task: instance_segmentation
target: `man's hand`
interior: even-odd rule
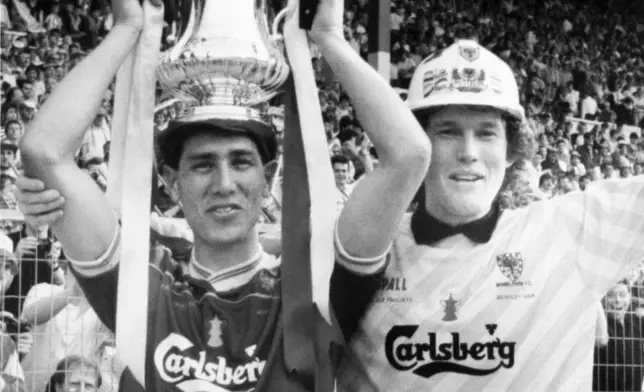
[[[62,218],[63,214],[62,208],[64,204],[65,200],[56,190],[46,190],[43,182],[37,179],[21,177],[16,180],[17,191],[15,195],[18,202],[20,211],[24,214],[26,223],[34,227],[46,225],[54,225]]]
[[[23,356],[27,355],[30,351],[33,345],[33,337],[31,333],[24,332],[26,333],[19,333],[17,341],[17,350],[20,355]]]
[[[28,256],[32,257],[36,255],[38,244],[38,240],[32,236],[28,236],[21,239],[16,246],[15,253],[18,259],[24,258]]]
[[[124,25],[133,27],[137,29],[143,29],[143,10],[139,1],[140,0],[112,0],[112,8],[114,15],[114,25]],[[154,0],[152,3],[156,5],[156,3],[161,3],[161,0]]]
[[[344,40],[343,26],[344,0],[321,0],[318,7],[312,27],[308,34],[313,41],[318,44],[326,38],[331,37],[340,37]]]

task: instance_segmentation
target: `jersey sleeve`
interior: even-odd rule
[[[576,245],[571,251],[582,279],[600,295],[604,295],[606,291],[640,262],[644,260],[644,177],[640,176],[627,179],[605,180],[590,184],[586,192],[576,192],[551,200],[558,204],[558,210],[568,235]]]
[[[334,239],[336,260],[330,283],[330,301],[344,338],[347,342],[356,330],[371,300],[381,283],[387,261],[388,250],[382,255],[371,259],[353,257],[347,253],[340,242],[336,225]]]
[[[73,272],[86,298],[100,320],[110,331],[115,332],[119,262],[121,243],[121,230],[119,225],[111,244],[104,255],[93,261],[82,261],[70,260]],[[149,265],[148,315],[148,320],[155,320],[157,309],[154,302],[162,296],[169,295],[169,290],[165,290],[169,285],[163,284],[164,274],[146,260]]]

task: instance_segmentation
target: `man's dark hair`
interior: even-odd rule
[[[34,83],[26,79],[21,79],[17,81],[18,86],[22,89],[23,88],[25,84],[29,84],[33,86]]]
[[[342,155],[336,155],[331,158],[331,162],[332,166],[336,164],[344,164],[348,165],[350,161],[346,156]]]
[[[358,137],[358,133],[355,131],[351,129],[345,129],[340,132],[337,137],[340,142],[343,143],[352,139]]]

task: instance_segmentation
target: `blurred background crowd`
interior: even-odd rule
[[[506,185],[499,196],[503,208],[515,208],[575,191],[584,191],[589,183],[607,178],[625,178],[644,174],[644,7],[627,0],[551,0],[493,1],[391,0],[390,82],[404,99],[414,69],[426,57],[462,38],[474,38],[505,60],[514,71],[529,124],[536,140],[533,160],[515,162],[507,172]],[[98,320],[67,270],[64,252],[47,227],[31,227],[23,223],[14,195],[16,178],[22,174],[18,143],[27,126],[60,80],[111,30],[113,17],[107,0],[0,0],[1,90],[0,132],[1,146],[0,175],[0,252],[3,267],[0,272],[1,313],[0,324],[0,391],[71,391],[82,386],[87,390],[115,391],[120,367],[114,360],[114,337]],[[637,268],[615,286],[599,304],[593,389],[597,391],[641,391],[644,374],[644,269]],[[313,47],[312,58],[336,186],[332,191],[340,210],[357,181],[378,164],[378,157],[356,118],[350,100]],[[168,247],[178,261],[185,260],[190,251],[191,234],[181,222],[181,207],[172,202],[159,175],[154,186],[152,252]],[[79,163],[104,191],[107,186],[110,134],[114,89],[110,88],[76,155]],[[368,0],[346,0],[345,38],[366,60],[368,53]],[[184,110],[184,103],[158,92],[154,133],[159,133]],[[266,201],[261,231],[269,234],[280,220],[281,186],[279,162],[270,199]],[[168,3],[162,48],[167,49],[180,37],[182,3]],[[284,110],[278,98],[265,109],[280,139],[284,128]],[[282,9],[284,1],[274,1],[273,11]]]

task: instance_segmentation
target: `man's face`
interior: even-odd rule
[[[98,390],[98,375],[95,369],[85,364],[75,364],[68,368],[65,377],[64,384],[61,386],[57,386],[57,392],[93,392]]]
[[[63,66],[58,66],[56,67],[55,68],[55,75],[56,77],[59,81],[63,79],[65,73],[64,68]]]
[[[611,178],[613,174],[613,166],[609,164],[608,163],[605,167],[604,172],[605,178]]]
[[[473,220],[487,213],[502,184],[507,163],[507,142],[504,122],[499,112],[473,110],[465,108],[448,107],[433,115],[428,124],[427,132],[432,143],[432,158],[425,184],[428,211],[448,223],[458,223]]]
[[[15,164],[16,155],[14,151],[14,150],[9,149],[4,147],[0,153],[0,166],[4,169],[10,168],[11,164]]]
[[[186,219],[195,233],[195,239],[210,245],[238,243],[247,240],[260,215],[263,196],[267,189],[267,184],[261,159],[257,146],[250,138],[243,136],[227,136],[202,131],[185,142],[178,171],[170,173],[173,177],[171,182],[176,184]]]
[[[32,69],[30,69],[26,74],[27,79],[32,82],[34,82],[37,78],[38,74],[36,70]]]
[[[47,92],[51,92],[58,82],[56,78],[52,77],[49,77],[45,79],[45,87],[47,91]]]
[[[573,190],[574,190],[573,182],[567,177],[562,177],[560,180],[560,186],[563,191],[567,193]]]
[[[19,58],[20,65],[24,66],[28,65],[30,61],[30,57],[29,53],[25,52],[21,52],[23,53],[20,53]]]
[[[12,265],[10,260],[5,260],[3,257],[0,261],[0,293],[4,293],[9,287],[13,281],[15,276],[13,272]]]
[[[21,112],[21,116],[24,121],[27,122],[31,121],[34,118],[35,114],[35,110],[32,108],[27,106],[23,106]]]
[[[554,183],[552,178],[545,178],[542,182],[542,186],[541,184],[542,189],[543,189],[547,191],[552,190],[554,187]]]
[[[576,166],[579,165],[580,161],[578,156],[576,155],[575,155],[571,157],[571,164],[572,166]]]
[[[581,190],[585,190],[587,186],[590,181],[588,177],[582,177],[579,181],[579,185]]]
[[[22,90],[26,98],[29,99],[33,98],[34,94],[33,84],[31,83],[24,83],[22,87]]]
[[[18,119],[18,111],[13,107],[12,107],[8,109],[6,113],[6,121],[13,121]]]
[[[12,140],[18,140],[21,136],[22,133],[20,124],[15,122],[11,123],[10,123],[6,130],[6,137]]]
[[[349,177],[349,165],[345,163],[333,163],[333,169],[336,185],[340,186],[344,186],[347,182]]]
[[[612,287],[610,291],[607,294],[605,299],[606,301],[606,310],[612,313],[625,314],[629,307],[631,299],[629,291],[627,286],[621,283]]]

